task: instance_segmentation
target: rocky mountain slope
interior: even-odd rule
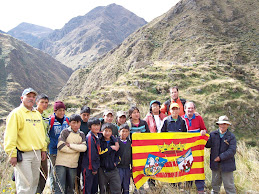
[[[23,22],[6,33],[18,39],[23,41],[28,44],[36,48],[38,48],[40,43],[44,37],[45,39],[49,34],[53,32],[53,30],[49,28],[44,27],[28,23]]]
[[[72,70],[59,62],[47,54],[26,44],[25,43],[14,38],[9,35],[2,34],[0,33],[0,101],[1,101],[0,108],[0,117],[5,116],[11,109],[20,104],[20,97],[24,88],[31,87],[40,93],[46,93],[49,97],[53,99],[59,92],[68,79],[72,72]]]
[[[97,7],[85,15],[76,17],[72,19],[60,30],[56,30],[47,37],[40,45],[40,49],[48,53],[64,64],[74,69],[80,66],[85,66],[94,61],[105,53],[119,45],[126,37],[140,27],[146,24],[146,21],[121,6],[114,4]]]
[[[198,110],[204,118],[209,130],[215,129],[215,122],[220,115],[227,114],[233,122],[232,129],[236,130],[241,136],[249,134],[249,138],[258,139],[258,130],[259,122],[256,117],[259,113],[259,69],[258,65],[259,47],[259,29],[258,25],[259,11],[259,2],[252,0],[243,1],[239,0],[182,0],[166,13],[146,25],[131,35],[117,48],[109,52],[97,62],[86,68],[75,71],[59,95],[60,98],[67,99],[70,95],[68,102],[77,106],[87,103],[98,110],[108,107],[116,110],[121,109],[127,110],[131,104],[143,105],[148,106],[149,100],[158,99],[164,102],[168,97],[169,86],[178,85],[181,92],[181,96],[197,103]]]

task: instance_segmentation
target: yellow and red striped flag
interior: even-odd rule
[[[201,136],[200,133],[168,132],[163,133],[136,133],[132,134],[132,140],[133,178],[136,188],[138,189],[150,178],[164,182],[173,183],[196,180],[205,180],[204,167],[204,148],[208,139],[209,135]]]

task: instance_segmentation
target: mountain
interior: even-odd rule
[[[16,39],[9,35],[3,34],[0,33],[0,69],[1,67],[0,76],[0,117],[4,116],[9,113],[9,111],[20,104],[20,97],[22,92],[25,88],[30,87],[34,88],[38,93],[45,93],[52,99],[58,94],[60,90],[66,82],[71,74],[72,70],[41,51],[30,46],[23,42]]]
[[[0,33],[6,33],[4,31],[0,30]]]
[[[48,53],[64,64],[74,69],[80,66],[85,66],[94,61],[105,53],[114,48],[118,45],[129,35],[142,26],[146,24],[146,21],[121,6],[114,4],[97,7],[85,15],[76,17],[72,19],[60,30],[56,30],[40,43],[40,49]]]
[[[47,37],[49,34],[53,32],[53,30],[49,28],[44,27],[28,23],[23,22],[16,27],[6,33],[18,39],[23,41],[28,44],[36,48],[40,47],[39,46],[39,44],[43,38]]]
[[[259,113],[259,73],[258,62],[259,51],[258,47],[259,43],[259,28],[258,24],[259,12],[259,2],[252,0],[243,1],[239,0],[182,0],[167,12],[161,16],[155,19],[126,38],[121,45],[109,52],[99,60],[87,67],[74,72],[58,96],[77,106],[88,104],[97,111],[101,111],[107,107],[117,110],[121,109],[128,110],[130,105],[147,106],[151,100],[157,99],[163,102],[169,97],[168,90],[170,86],[178,85],[180,89],[180,96],[189,100],[196,102],[198,112],[203,116],[209,131],[216,128],[215,123],[220,115],[226,114],[233,123],[232,128],[239,137],[244,137],[248,141],[258,141],[258,131],[259,121],[256,117]],[[77,101],[73,101],[75,97]]]

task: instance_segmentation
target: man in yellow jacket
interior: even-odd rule
[[[10,157],[10,161],[11,165],[15,167],[15,181],[17,194],[30,193],[35,193],[36,191],[39,179],[40,169],[41,160],[46,160],[46,156],[47,144],[45,139],[46,137],[42,120],[41,114],[33,108],[37,94],[36,91],[31,88],[28,88],[23,91],[21,98],[22,102],[20,106],[16,108],[11,112],[7,118],[6,125],[6,129],[4,137],[4,147],[5,151]],[[22,157],[21,158],[19,153],[16,152],[20,152]]]

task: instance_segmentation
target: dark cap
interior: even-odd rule
[[[160,107],[161,103],[157,100],[152,100],[150,103],[150,108],[154,102],[155,103],[159,105]]]
[[[56,111],[61,108],[62,108],[66,109],[65,104],[61,101],[56,101],[54,104],[54,111]]]

